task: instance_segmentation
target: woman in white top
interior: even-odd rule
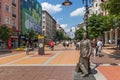
[[[101,56],[101,52],[102,48],[103,45],[102,40],[100,40],[97,42],[98,52],[99,58]]]

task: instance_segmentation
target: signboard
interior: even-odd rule
[[[44,36],[40,36],[39,34],[38,38],[41,39],[39,38],[44,38]]]
[[[42,34],[42,8],[40,4],[39,0],[22,0],[22,30],[23,32],[21,33],[25,34],[29,32],[31,30],[33,30],[39,33],[40,34]]]

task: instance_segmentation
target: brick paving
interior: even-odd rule
[[[103,75],[104,73],[104,75],[107,79],[108,80],[120,80],[120,66],[100,66],[99,68],[98,66],[99,72],[100,70]]]
[[[74,73],[74,69],[77,62],[78,62],[79,54],[80,51],[75,50],[75,47],[70,47],[65,49],[61,44],[57,46],[56,46],[53,52],[48,48],[50,47],[45,47],[45,55],[38,55],[37,50],[30,52],[30,55],[26,55],[25,52],[19,53],[21,54],[15,54],[17,53],[11,55],[1,56],[0,59],[0,80],[73,80]],[[120,71],[120,65],[119,67],[120,61],[120,51],[113,48],[103,48],[103,50],[102,52],[104,56],[102,57],[98,57],[98,56],[94,58],[91,55],[91,62],[96,65],[96,69],[99,70],[94,75],[98,74],[99,72],[100,71],[104,77],[108,80],[120,80],[120,77],[117,75],[113,77],[114,73],[117,74],[117,73],[120,74],[118,71]],[[98,79],[98,77],[96,77],[96,80],[105,80],[103,79]],[[105,64],[110,64],[106,66]],[[12,65],[11,67],[9,66]]]
[[[73,80],[74,71],[74,67],[72,66],[67,67],[65,66],[46,66],[32,67],[28,66],[30,67],[0,67],[0,80]]]

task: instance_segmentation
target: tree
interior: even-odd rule
[[[82,40],[83,38],[83,34],[85,31],[81,26],[77,31],[76,29],[75,35],[75,39],[78,40]]]
[[[57,31],[57,39],[61,41],[61,39],[62,41],[65,37],[61,30]]]
[[[109,0],[109,6],[108,10],[110,14],[118,16],[116,15],[120,15],[120,1],[118,0]]]
[[[102,34],[103,28],[102,30],[103,24],[103,17],[102,19],[101,15],[97,15],[93,14],[89,19],[88,23],[89,29],[89,38],[95,38],[101,35],[102,35]]]
[[[6,42],[10,37],[12,33],[12,30],[5,25],[1,25],[0,28],[0,38],[1,40]]]
[[[100,6],[103,11],[105,11],[105,15],[107,15],[107,10],[108,12],[109,5],[108,1],[106,1],[102,3],[101,2]]]

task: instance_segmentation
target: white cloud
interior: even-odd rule
[[[62,5],[60,4],[58,4],[54,5],[47,2],[42,2],[44,3],[41,3],[43,11],[44,10],[46,10],[50,13],[54,13],[62,11],[62,7],[61,9]]]
[[[71,30],[68,28],[68,24],[61,24],[60,26],[66,31],[64,32],[69,32]]]
[[[78,8],[72,12],[71,11],[70,16],[80,16],[84,15],[85,11],[85,7],[81,7],[83,8]]]
[[[67,24],[61,24],[60,26],[64,29],[69,25]]]

